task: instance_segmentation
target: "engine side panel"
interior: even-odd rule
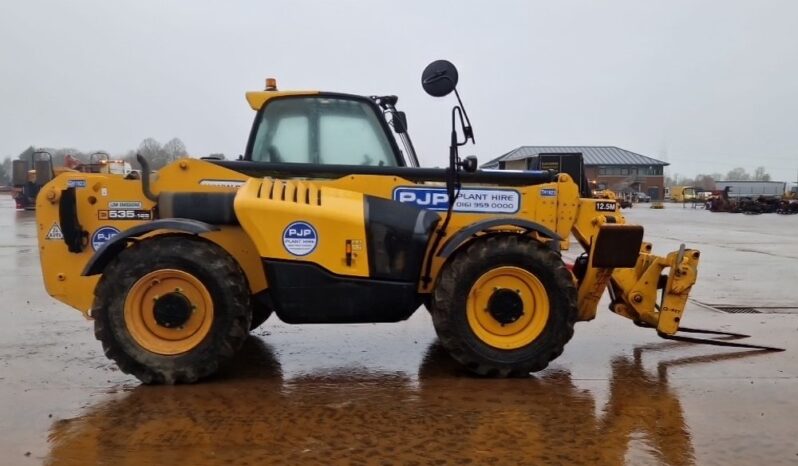
[[[252,178],[240,189],[234,203],[236,216],[242,226],[254,243],[261,258],[268,259],[301,261],[317,263],[334,274],[344,276],[369,277],[369,253],[366,240],[366,223],[364,209],[364,197],[362,193],[320,186],[310,182],[261,179]]]

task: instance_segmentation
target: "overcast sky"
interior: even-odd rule
[[[399,107],[409,113],[410,129],[423,165],[446,164],[450,98],[433,99],[422,92],[419,75],[427,62],[444,57],[460,68],[460,90],[475,129],[477,145],[464,151],[486,161],[520,145],[613,145],[667,161],[673,174],[691,175],[764,165],[777,180],[795,180],[798,172],[798,2],[793,0],[641,1],[389,1],[280,2],[262,1],[73,1],[3,0],[0,6],[0,157],[15,155],[30,145],[125,152],[149,136],[164,142],[174,136],[181,138],[195,157],[218,151],[233,156],[243,152],[253,116],[243,97],[244,91],[262,89],[264,77],[276,76],[280,88],[307,88],[360,94],[399,94]]]

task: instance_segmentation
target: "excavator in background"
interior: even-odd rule
[[[35,210],[35,199],[42,186],[61,173],[73,172],[86,173],[101,173],[119,175],[131,179],[138,179],[139,173],[133,170],[129,162],[122,160],[112,160],[106,152],[95,152],[90,155],[89,162],[85,163],[69,154],[64,157],[64,165],[60,167],[54,167],[52,153],[45,150],[35,150],[28,159],[12,160],[12,194],[18,210]]]
[[[18,159],[12,161],[12,196],[15,201],[17,210],[34,210],[36,197],[43,186],[55,177],[56,172],[53,166],[52,154],[48,151],[38,150],[30,154],[29,159]]]

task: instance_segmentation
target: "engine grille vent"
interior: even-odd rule
[[[311,183],[265,179],[261,187],[260,197],[275,200],[321,206],[322,200],[321,189],[316,185]]]

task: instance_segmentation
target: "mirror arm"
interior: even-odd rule
[[[456,127],[457,115],[460,114],[461,123],[462,125],[462,114],[458,106],[454,106],[452,109],[451,120],[451,128],[450,151],[450,168],[455,168],[458,160],[458,150],[457,148],[464,144],[458,141]]]
[[[458,116],[459,118],[461,127],[465,138],[461,141],[456,141],[456,146],[463,146],[468,143],[469,139],[468,133],[470,132],[470,127],[466,123],[463,116],[463,109],[459,106],[454,106],[452,109],[452,131],[454,131],[456,127],[456,121]]]
[[[459,106],[461,110],[461,122],[463,129],[465,139],[462,145],[470,139],[472,143],[476,144],[475,143],[473,131],[472,126],[469,119],[466,111],[458,92],[455,87],[454,92],[458,101]],[[462,122],[463,118],[465,119],[465,123]]]

